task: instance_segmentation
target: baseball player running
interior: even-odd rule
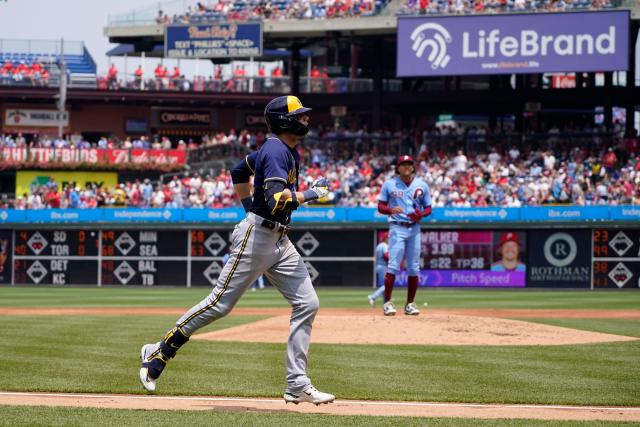
[[[299,157],[295,148],[299,141],[309,130],[309,108],[304,108],[298,98],[293,96],[281,96],[270,101],[265,109],[265,120],[272,135],[257,153],[254,169],[244,160],[234,168],[236,178],[245,174],[243,162],[254,174],[254,193],[252,203],[244,202],[249,211],[245,219],[235,226],[231,239],[231,253],[211,294],[184,314],[159,343],[142,345],[140,380],[146,390],[155,391],[156,383],[167,363],[197,330],[228,314],[251,284],[263,273],[292,306],[292,311],[286,355],[286,386],[283,399],[288,403],[310,402],[316,404],[332,402],[335,398],[332,394],[321,392],[314,387],[306,372],[312,324],[319,307],[319,302],[303,260],[287,236],[291,214],[300,204],[326,196],[328,192],[327,179],[319,179],[306,191],[297,193]],[[246,182],[234,182],[236,188],[251,189],[247,178]],[[242,201],[249,196],[245,192],[239,195]]]
[[[421,248],[421,237],[419,221],[431,213],[431,200],[428,185],[421,179],[414,176],[415,168],[412,156],[404,155],[398,159],[396,166],[396,176],[384,182],[379,197],[378,212],[389,216],[389,261],[384,281],[385,286],[383,312],[385,316],[391,316],[396,314],[396,310],[391,298],[396,275],[399,273],[402,260],[404,259],[408,275],[408,287],[407,302],[404,309],[405,315],[419,315],[420,311],[416,307],[414,301],[418,286],[419,263]]]

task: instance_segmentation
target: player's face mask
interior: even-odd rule
[[[305,114],[297,116],[291,116],[291,126],[288,132],[300,137],[305,136],[309,131],[309,116]]]

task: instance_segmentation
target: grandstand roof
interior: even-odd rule
[[[397,21],[396,16],[380,16],[365,18],[339,18],[324,20],[299,20],[263,21],[263,35],[266,40],[282,39],[286,38],[290,42],[296,38],[319,38],[328,37],[336,34],[356,36],[361,36],[379,34],[387,34],[391,35],[396,33]],[[142,39],[164,42],[164,24],[154,24],[152,25],[118,26],[104,27],[104,33],[111,43],[126,43],[137,42]]]

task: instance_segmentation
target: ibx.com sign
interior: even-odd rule
[[[615,11],[610,12],[592,12],[541,14],[522,14],[490,16],[416,18],[402,18],[398,20],[397,49],[397,77],[415,76],[496,74],[624,70],[628,69],[629,11]]]
[[[590,287],[591,270],[590,243],[590,234],[588,230],[546,231],[536,231],[535,239],[529,239],[529,258],[527,287]]]

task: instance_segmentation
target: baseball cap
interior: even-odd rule
[[[414,159],[409,155],[403,155],[399,157],[397,161],[396,166],[398,166],[405,163],[409,163],[413,164],[414,163]]]
[[[519,245],[520,245],[520,241],[518,236],[517,233],[513,232],[507,232],[502,234],[501,238],[500,245],[502,245],[508,242],[514,242]]]

